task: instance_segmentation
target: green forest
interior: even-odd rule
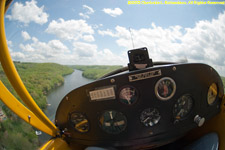
[[[73,73],[73,69],[68,67],[57,64],[51,63],[15,63],[16,68],[22,79],[29,92],[38,105],[39,105],[43,111],[47,106],[46,96],[49,91],[54,88],[63,84],[64,80],[63,76]],[[37,149],[39,145],[37,136],[35,134],[33,127],[23,121],[14,114],[0,101],[0,110],[2,109],[8,118],[0,123],[0,150],[6,149],[9,150],[22,150],[27,149],[31,150],[33,149]],[[20,100],[4,73],[2,67],[0,67],[0,79],[4,84],[16,98]]]
[[[84,65],[76,65],[74,66],[70,66],[73,67],[75,69],[77,69],[83,71],[82,75],[87,78],[92,79],[98,79],[104,75],[108,73],[118,69],[123,67],[121,66],[114,66],[98,65],[89,65],[91,66],[87,65],[86,66]]]

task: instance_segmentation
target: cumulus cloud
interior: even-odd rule
[[[93,44],[86,43],[80,42],[74,42],[73,44],[75,53],[79,55],[79,57],[93,57],[94,55],[97,51],[97,45]]]
[[[113,17],[115,17],[119,16],[123,14],[123,11],[119,8],[112,9],[110,8],[104,8],[102,11],[107,14]]]
[[[79,15],[85,19],[89,19],[90,18],[89,15],[93,14],[95,12],[94,9],[86,5],[83,5],[83,9],[86,11],[83,13],[79,13]]]
[[[13,59],[14,60],[24,60],[26,58],[24,54],[21,52],[13,52],[12,51],[11,56]]]
[[[23,61],[40,62],[50,62],[63,63],[59,61],[62,60],[67,58],[66,55],[69,55],[70,51],[67,46],[64,45],[61,41],[57,40],[51,40],[47,42],[42,42],[37,39],[38,38],[32,37],[31,43],[27,44],[20,44],[19,46],[22,51],[21,52],[23,55]],[[15,53],[12,57],[16,60],[18,60],[17,53]],[[21,56],[20,58],[22,58]],[[62,58],[63,56],[63,59]]]
[[[201,21],[197,22],[193,28],[183,28],[180,26],[171,26],[167,28],[163,28],[152,23],[150,27],[146,28],[136,29],[131,29],[133,37],[135,47],[148,47],[150,56],[156,61],[159,60],[172,61],[176,61],[182,59],[188,59],[189,62],[200,62],[209,64],[216,68],[218,68],[220,73],[225,74],[225,58],[224,60],[225,52],[225,12],[221,13],[217,19],[213,19],[210,21]],[[116,40],[117,45],[126,49],[132,49],[131,37],[129,32],[129,28],[124,27],[120,26],[116,26],[114,30],[98,30],[98,33],[103,36],[110,36],[117,39]]]
[[[38,7],[37,5],[37,1],[33,0],[29,1],[26,1],[25,4],[19,2],[15,2],[13,6],[12,5],[11,15],[7,15],[6,18],[8,18],[10,20],[16,20],[25,24],[26,25],[27,25],[31,22],[34,22],[41,25],[47,22],[48,21],[48,17],[49,15],[45,12],[44,11],[44,6]]]
[[[29,34],[25,31],[23,31],[22,30],[21,35],[25,41],[28,40],[32,39],[31,38]]]
[[[65,20],[61,18],[60,19],[51,21],[48,27],[45,31],[48,33],[53,34],[60,38],[64,40],[74,40],[76,41],[82,39],[89,41],[94,41],[94,37],[92,36],[94,33],[94,31],[92,27],[86,23],[86,21],[81,19],[81,20]],[[88,39],[87,37],[88,35],[89,37]],[[91,36],[92,39],[90,39]]]

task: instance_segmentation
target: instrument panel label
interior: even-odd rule
[[[89,91],[90,100],[93,101],[99,101],[104,100],[115,99],[116,95],[115,97],[115,91],[113,86],[111,87],[107,87],[99,89],[93,90],[94,91]]]
[[[127,78],[129,78],[129,82],[134,82],[135,81],[142,80],[155,77],[163,75],[162,74],[160,69],[158,70],[156,70],[142,73],[131,75]]]

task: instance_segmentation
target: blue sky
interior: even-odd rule
[[[17,61],[40,62],[53,62],[63,64],[81,64],[90,65],[95,64],[120,65],[126,65],[128,62],[126,51],[133,48],[130,34],[132,34],[135,48],[142,47],[147,47],[151,58],[156,61],[176,61],[187,60],[190,62],[195,62],[206,63],[213,66],[220,74],[225,75],[225,5],[212,5],[208,4],[202,5],[170,5],[166,4],[156,5],[151,4],[145,5],[141,4],[133,5],[128,5],[128,1],[124,0],[100,0],[96,1],[90,0],[82,0],[78,1],[70,0],[58,0],[38,1],[34,0],[24,1],[18,1],[14,0],[5,17],[6,34],[12,58]],[[189,2],[181,0],[181,2]]]

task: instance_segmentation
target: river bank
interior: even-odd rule
[[[36,102],[43,111],[47,108],[47,94],[51,92],[55,88],[63,84],[65,75],[71,74],[74,70],[68,67],[53,63],[22,63],[16,62],[15,66],[23,82],[31,95]],[[38,137],[35,135],[34,128],[19,118],[0,101],[0,106],[8,118],[0,123],[0,149],[15,149],[19,150],[28,149],[37,149],[39,145]],[[21,101],[19,97],[14,90],[11,85],[4,73],[2,67],[0,67],[0,79],[9,90],[15,97]]]
[[[57,110],[59,104],[65,95],[69,93],[71,91],[81,86],[91,82],[93,81],[92,79],[88,79],[82,76],[82,74],[83,72],[79,70],[75,70],[73,73],[66,76],[64,76],[64,82],[61,86],[57,87],[51,91],[49,93],[47,96],[47,103],[51,105],[47,106],[46,113],[47,117],[52,121],[54,122],[56,110]],[[51,138],[51,137],[44,133],[40,136],[39,137],[39,143],[42,144],[43,144]]]

